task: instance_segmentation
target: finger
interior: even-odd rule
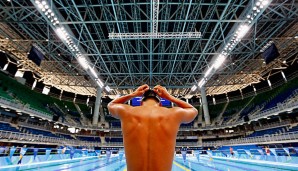
[[[159,85],[157,85],[153,88],[155,89],[159,89],[160,88]]]
[[[148,91],[149,90],[149,86],[144,89],[146,91]]]
[[[143,85],[139,87],[140,90],[144,90],[146,87],[146,85]]]

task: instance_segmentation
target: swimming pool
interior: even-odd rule
[[[95,157],[89,157],[56,161],[35,163],[27,164],[16,166],[12,166],[0,167],[0,171],[16,171],[14,170],[23,171],[37,170],[44,171],[70,171],[68,170],[77,171],[126,171],[126,164],[125,159],[121,160],[117,157],[113,157],[108,160],[105,158],[100,158],[93,156]],[[209,170],[228,171],[261,171],[294,170],[298,170],[298,164],[291,164],[286,167],[281,166],[273,165],[265,166],[261,163],[250,163],[242,160],[223,158],[210,158],[206,155],[202,155],[198,161],[196,157],[187,157],[186,161],[183,160],[182,157],[175,157],[173,164],[172,171],[201,171],[201,170],[205,171]]]

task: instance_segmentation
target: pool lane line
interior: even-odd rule
[[[225,171],[217,168],[214,168],[210,166],[206,165],[202,165],[201,163],[192,162],[188,160],[190,163],[196,164],[209,169],[220,171]],[[195,170],[194,168],[193,170]]]
[[[53,167],[66,164],[74,164],[79,162],[77,161],[70,161],[72,162],[65,163],[65,162],[58,164],[54,164],[42,166],[39,166],[32,168],[23,169],[19,168],[19,171],[23,171],[30,170],[38,169],[42,168]],[[88,164],[98,162],[100,161],[95,161],[93,162],[89,162]],[[90,160],[91,161],[96,159],[98,158],[93,158],[95,159],[90,159]],[[85,162],[88,161],[89,161],[89,160],[84,160]]]
[[[219,162],[211,161],[215,164],[220,164],[226,166],[235,167],[233,168],[241,169],[247,171],[258,171],[260,170],[251,169],[243,167],[233,165]],[[189,162],[199,165],[201,165],[201,163],[190,161]],[[224,171],[218,168],[214,168],[212,169],[217,170]],[[207,166],[205,167],[211,168],[213,167]]]
[[[174,161],[173,160],[173,164],[177,166],[185,171],[191,171],[191,170],[185,167]],[[123,171],[127,171],[127,168],[126,168],[124,169],[123,170]]]
[[[66,161],[64,162],[71,161],[84,159],[99,158],[96,156],[92,156],[88,157],[84,157],[71,159],[65,159],[59,160],[47,161],[34,163],[30,163],[17,165],[11,165],[0,167],[0,169],[14,168],[27,166],[36,165],[46,164],[53,163],[62,162]]]
[[[173,164],[177,166],[183,170],[186,171],[191,171],[191,170],[187,168],[184,166],[183,166],[177,162],[175,161],[173,161]]]
[[[267,166],[261,165],[265,163],[258,162],[260,163],[255,162],[255,163],[252,161],[247,161],[247,162],[242,160],[241,162],[241,160],[237,160],[233,159],[233,160],[226,158],[228,159],[220,158],[213,158],[221,161],[225,160],[229,160],[230,162],[237,163],[245,164],[249,165],[249,164],[253,165],[267,168],[271,168],[285,170],[292,171],[294,171],[298,170],[296,169],[297,167],[292,169],[286,168],[280,168],[283,167],[295,167],[296,165],[289,163],[284,163],[287,164],[291,164],[291,166],[287,165],[279,165],[279,168],[277,163],[272,164],[276,166],[275,167],[270,165],[265,165]],[[267,161],[263,161],[261,162],[265,162]],[[283,164],[282,162],[281,164]]]
[[[105,167],[115,163],[119,161],[119,159],[115,159],[117,160],[113,160],[109,162],[103,164],[95,167],[91,169],[86,170],[88,171],[92,171]]]

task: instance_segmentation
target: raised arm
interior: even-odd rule
[[[158,85],[154,87],[154,92],[162,98],[166,99],[174,103],[179,107],[173,107],[174,113],[176,113],[178,115],[182,123],[188,123],[194,120],[198,113],[197,109],[195,108],[191,105],[181,100],[176,98],[168,93],[166,89],[163,87],[159,85]]]
[[[124,104],[125,103],[131,99],[138,96],[142,96],[148,89],[149,91],[149,86],[146,84],[139,87],[138,87],[136,91],[128,95],[123,96],[115,99],[108,104],[108,109],[112,116],[116,118],[120,119],[122,114],[131,106]]]

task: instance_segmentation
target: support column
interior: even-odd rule
[[[280,116],[278,116],[279,122],[282,122],[282,120]]]
[[[199,109],[198,123],[202,123],[202,112],[203,114],[202,104],[200,104]]]
[[[210,117],[209,113],[207,100],[206,95],[205,87],[201,87],[201,93],[202,103],[204,114],[205,121],[206,125],[210,125]]]
[[[105,118],[102,105],[101,105],[99,109],[100,118],[100,122],[103,123],[105,122]]]
[[[97,87],[97,94],[94,110],[93,115],[93,119],[92,123],[95,127],[96,126],[98,125],[99,113],[99,109],[101,105],[102,89],[99,87]]]

